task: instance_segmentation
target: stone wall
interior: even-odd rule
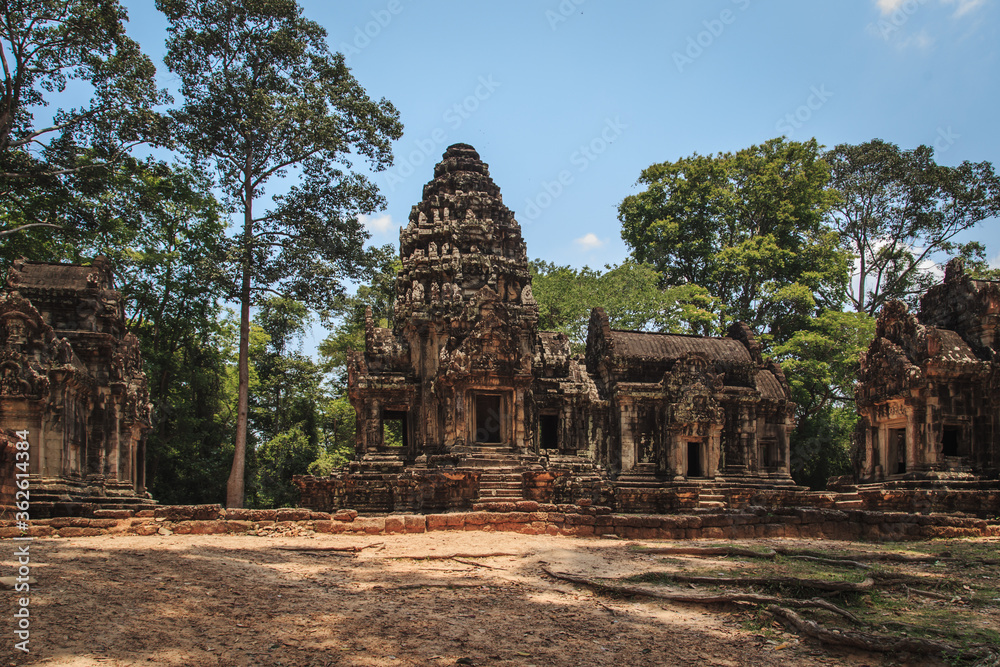
[[[615,536],[631,539],[720,539],[799,538],[882,541],[917,540],[962,537],[1000,537],[1000,521],[946,515],[815,509],[767,509],[759,507],[693,515],[622,515],[602,506],[560,505],[523,501],[475,504],[471,511],[442,514],[391,514],[387,516],[361,516],[354,510],[343,510],[333,514],[302,509],[259,510],[223,509],[219,505],[163,507],[152,510],[96,510],[93,517],[69,517],[33,521],[29,534],[36,537],[79,537],[114,534],[149,535],[195,534],[303,535],[328,534],[376,535],[471,530],[573,536]],[[0,538],[16,537],[20,532],[11,520],[0,520]]]
[[[385,512],[387,507],[395,511],[428,512],[470,508],[479,491],[480,471],[428,471],[418,474],[412,472],[396,473],[362,473],[341,477],[294,476],[293,481],[301,490],[301,505],[319,511],[327,511],[349,508],[364,512]]]

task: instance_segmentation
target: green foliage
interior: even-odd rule
[[[126,13],[117,0],[11,0],[0,5],[0,50],[3,54],[3,85],[0,96],[0,237],[12,237],[4,254],[21,253],[33,258],[73,257],[75,247],[96,233],[112,231],[119,222],[103,213],[102,196],[114,196],[114,173],[135,163],[128,151],[137,144],[167,142],[164,119],[153,111],[153,106],[170,101],[165,92],[156,90],[153,64],[125,34]],[[45,112],[53,95],[63,94],[71,86],[78,106]]]
[[[225,496],[225,479],[232,456],[232,436],[236,418],[232,410],[234,394],[232,383],[227,383],[228,369],[234,368],[235,358],[236,330],[232,321],[210,321],[195,323],[168,351],[154,352],[151,324],[137,330],[143,345],[154,410],[154,424],[147,443],[147,473],[151,495],[164,504],[220,503]]]
[[[319,454],[319,448],[316,442],[297,425],[290,429],[282,432],[262,445],[257,451],[258,467],[258,483],[249,501],[252,506],[267,508],[293,506],[297,504],[299,493],[291,482],[292,475],[303,474]]]
[[[808,322],[806,327],[796,332],[785,342],[776,346],[773,351],[775,359],[780,362],[791,387],[793,400],[797,403],[798,428],[791,435],[792,475],[798,483],[821,490],[830,476],[850,473],[850,440],[857,417],[853,401],[853,386],[860,364],[860,357],[875,334],[875,320],[866,313],[827,311]]]
[[[579,270],[534,259],[529,266],[532,277],[532,290],[539,307],[539,329],[567,333],[576,349],[581,349],[586,340],[590,313],[594,307],[604,307],[612,326],[621,329],[686,333],[714,332],[719,317],[713,312],[715,301],[703,288],[691,285],[660,289],[658,273],[650,266],[628,261],[616,266],[607,266],[604,273],[585,267]]]
[[[323,476],[331,474],[333,471],[346,465],[354,454],[356,414],[347,397],[342,395],[336,398],[325,401],[321,408],[320,414],[322,443],[322,450],[318,458],[309,465],[307,474]]]
[[[954,168],[938,165],[933,158],[933,148],[923,145],[913,150],[903,151],[893,144],[875,139],[860,145],[839,145],[824,155],[832,170],[832,185],[839,194],[830,219],[846,246],[857,259],[856,286],[852,283],[849,298],[854,310],[875,314],[887,300],[900,299],[914,304],[919,297],[937,278],[930,270],[935,257],[959,254],[974,260],[983,260],[983,246],[977,242],[958,244],[955,237],[986,219],[1000,214],[1000,179],[989,162],[972,163],[967,161]]]
[[[848,275],[849,255],[839,248],[837,236],[824,225],[824,217],[835,196],[827,188],[829,173],[814,139],[804,143],[775,139],[758,146],[714,156],[693,156],[650,166],[642,172],[639,181],[647,190],[625,198],[619,208],[623,239],[631,247],[634,260],[650,264],[660,273],[662,287],[698,285],[714,298],[723,326],[734,319],[749,323],[764,343],[785,340],[808,318],[821,309],[837,308],[842,303]]]

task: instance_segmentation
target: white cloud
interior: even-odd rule
[[[876,0],[876,4],[882,14],[887,15],[892,13],[901,7],[907,0]]]
[[[942,0],[947,4],[957,4],[958,6],[953,16],[956,18],[960,17],[972,11],[985,4],[985,0]]]
[[[369,230],[382,234],[388,233],[394,226],[391,215],[386,214],[384,215],[375,217],[367,215],[363,215],[359,216],[359,222]]]
[[[884,17],[901,12],[898,16],[908,16],[914,13],[916,5],[926,4],[929,0],[874,0],[876,6]],[[946,5],[958,5],[952,17],[959,18],[984,5],[987,0],[939,0]]]
[[[593,250],[601,247],[605,245],[607,241],[599,239],[594,233],[589,233],[582,237],[574,240],[573,242],[585,250]]]

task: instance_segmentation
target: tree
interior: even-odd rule
[[[796,404],[797,427],[791,437],[792,473],[798,483],[822,489],[830,476],[844,474],[850,472],[850,440],[857,417],[854,401],[854,383],[859,367],[860,354],[866,350],[875,332],[875,319],[865,313],[826,311],[810,321],[804,328],[796,332],[786,341],[773,347],[774,358],[780,362],[791,387],[792,397]]]
[[[3,87],[0,91],[0,213],[6,222],[0,236],[27,235],[23,245],[44,243],[52,235],[48,228],[61,228],[72,240],[76,234],[96,230],[101,219],[90,214],[111,170],[128,158],[130,150],[140,143],[166,141],[164,120],[152,108],[169,100],[169,96],[155,87],[153,62],[141,53],[137,44],[125,35],[126,12],[117,0],[7,0],[0,8],[0,63],[3,69]],[[73,82],[73,100],[84,100],[80,107],[41,112]]]
[[[651,166],[643,171],[638,181],[647,187],[642,193],[626,197],[619,207],[622,235],[636,261],[651,264],[662,276],[662,287],[698,285],[725,306],[723,320],[743,320],[760,333],[763,342],[784,340],[821,309],[836,308],[842,302],[848,274],[849,256],[838,247],[839,238],[824,223],[824,217],[835,196],[827,188],[829,173],[814,139],[804,143],[775,139],[740,151],[709,156],[697,155]]]
[[[363,245],[368,236],[356,217],[377,210],[385,203],[372,182],[351,170],[353,157],[362,156],[375,171],[392,165],[391,141],[400,137],[402,129],[396,109],[387,100],[371,101],[345,65],[343,55],[329,52],[322,26],[303,18],[295,0],[157,0],[157,6],[169,19],[167,65],[179,77],[184,103],[173,115],[182,147],[198,166],[215,174],[219,187],[240,218],[234,260],[237,271],[235,297],[240,303],[239,394],[234,459],[227,490],[227,506],[236,507],[243,504],[248,404],[250,308],[266,293],[279,293],[322,311],[343,291],[342,279],[369,279],[375,258]],[[291,171],[297,172],[298,180],[285,194],[272,194],[270,208],[261,213],[268,184]]]
[[[855,280],[850,284],[849,301],[854,310],[874,315],[887,300],[898,299],[912,302],[938,278],[930,271],[935,256],[960,254],[972,259],[982,259],[984,248],[979,242],[959,244],[956,237],[985,219],[1000,214],[1000,180],[989,162],[972,163],[967,161],[956,167],[939,166],[934,160],[932,147],[922,146],[910,151],[903,151],[893,144],[876,139],[860,145],[841,144],[827,153],[825,159],[831,165],[832,185],[840,195],[831,212],[830,221],[856,259]]]
[[[585,267],[579,270],[534,259],[529,266],[532,278],[532,289],[539,308],[539,329],[565,332],[576,349],[582,349],[586,341],[591,309],[603,306],[613,327],[625,329],[681,333],[704,333],[714,331],[717,326],[714,301],[703,288],[693,285],[660,289],[659,274],[650,266],[628,261],[616,266],[606,266],[604,273]]]

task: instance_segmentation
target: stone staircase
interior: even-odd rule
[[[494,445],[476,445],[461,453],[458,463],[459,468],[473,469],[480,472],[478,501],[523,500],[523,473],[528,470],[541,469],[540,457],[515,453],[510,447]]]
[[[857,509],[863,509],[864,505],[864,502],[861,496],[856,492],[842,492],[838,494],[834,503],[835,507],[840,510]]]
[[[704,488],[699,494],[698,509],[712,510],[725,509],[727,508],[726,498],[723,494],[715,493],[713,489],[709,488]]]

